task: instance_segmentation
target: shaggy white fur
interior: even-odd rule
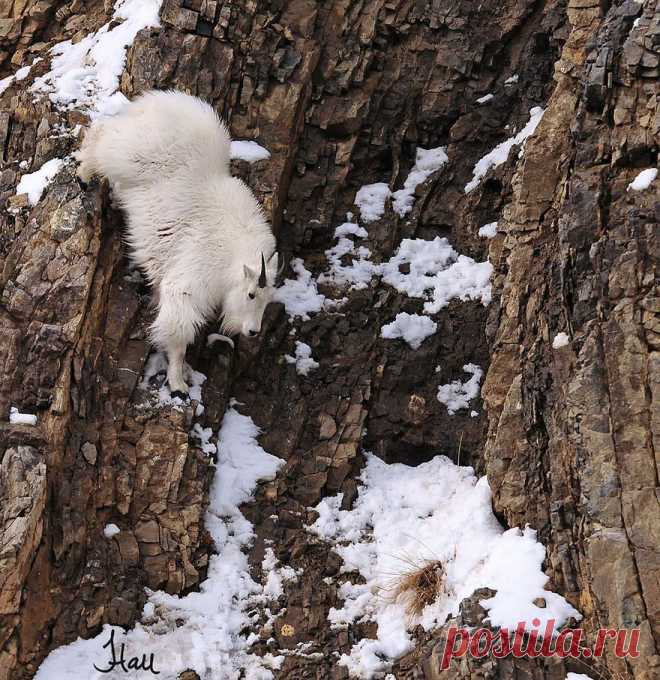
[[[95,174],[110,180],[114,198],[126,214],[128,242],[132,259],[144,272],[156,293],[158,314],[151,328],[152,342],[168,354],[168,381],[173,392],[185,396],[187,389],[182,372],[186,346],[192,342],[198,329],[217,311],[222,310],[222,332],[230,334],[256,335],[260,330],[264,309],[272,297],[278,266],[275,239],[261,207],[247,185],[230,174],[230,138],[226,127],[211,106],[196,98],[177,91],[151,91],[132,101],[119,116],[93,123],[76,157],[81,162],[77,174],[87,183]]]

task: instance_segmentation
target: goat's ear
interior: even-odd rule
[[[243,269],[245,278],[249,279],[253,279],[256,278],[256,272],[254,272],[251,268],[246,265],[243,265]]]

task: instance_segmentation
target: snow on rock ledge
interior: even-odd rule
[[[438,147],[430,149],[424,149],[420,147],[416,151],[416,161],[405,181],[402,189],[396,191],[392,194],[394,211],[402,218],[413,209],[416,188],[447,163],[448,159],[446,151],[446,147]]]
[[[517,145],[524,146],[525,141],[534,133],[544,114],[544,109],[539,107],[535,107],[530,110],[530,116],[529,120],[522,130],[514,136],[500,143],[491,151],[478,161],[474,168],[472,180],[465,185],[464,191],[466,194],[470,192],[478,186],[483,178],[491,169],[505,163],[512,148]]]
[[[361,218],[363,222],[367,223],[375,221],[379,219],[383,216],[385,209],[385,204],[391,193],[387,184],[383,183],[374,183],[360,188],[356,194],[354,202],[359,209]]]
[[[411,297],[426,299],[424,311],[431,314],[435,313],[449,304],[450,300],[457,298],[463,301],[470,300],[480,300],[485,306],[491,302],[491,292],[490,277],[494,267],[488,262],[475,262],[472,258],[456,253],[446,238],[436,237],[432,242],[421,239],[403,239],[395,255],[380,267],[384,282]],[[402,265],[409,265],[409,272],[404,274],[401,270]]]
[[[314,370],[319,367],[319,363],[312,358],[312,350],[310,346],[305,343],[300,341],[296,341],[295,356],[285,355],[285,360],[291,364],[295,364],[297,373],[300,375],[307,376],[311,370]]]
[[[658,168],[649,168],[640,172],[633,181],[628,185],[627,190],[640,191],[646,190],[657,177],[658,173]]]
[[[495,237],[497,233],[498,222],[496,221],[494,222],[488,223],[479,228],[478,235],[481,237],[490,239]]]
[[[426,316],[403,312],[398,314],[392,322],[382,327],[381,332],[382,337],[388,339],[395,339],[400,338],[406,341],[413,350],[417,350],[425,339],[435,333],[437,329],[437,323]]]
[[[458,410],[467,409],[471,400],[476,398],[480,392],[480,382],[483,375],[483,370],[478,366],[474,364],[467,364],[463,366],[463,370],[473,376],[465,382],[458,380],[439,386],[437,396],[438,400],[445,405],[450,416],[454,415]]]
[[[32,414],[26,414],[19,412],[18,407],[10,407],[9,422],[12,424],[20,424],[29,425],[33,426],[37,424],[37,416]]]
[[[235,140],[231,142],[230,151],[230,155],[232,159],[243,160],[252,163],[270,158],[271,155],[269,151],[254,141],[248,140]]]
[[[367,463],[361,475],[362,485],[352,510],[341,510],[342,494],[325,499],[315,507],[320,517],[307,529],[330,542],[343,561],[341,573],[358,572],[364,581],[358,583],[344,582],[338,591],[344,602],[342,608],[329,610],[329,619],[334,628],[342,628],[360,620],[377,622],[376,639],[361,639],[338,663],[348,668],[350,676],[368,679],[389,670],[392,661],[414,648],[410,632],[418,624],[428,631],[441,626],[448,615],[458,614],[460,602],[481,587],[496,590],[496,596],[482,602],[489,615],[491,625],[514,629],[521,620],[531,629],[533,619],[539,618],[541,631],[549,620],[555,620],[555,631],[570,617],[581,618],[580,614],[561,596],[545,589],[547,578],[542,569],[546,549],[536,540],[536,532],[530,528],[503,530],[492,512],[490,488],[485,477],[477,480],[471,467],[457,467],[443,455],[416,467],[387,463],[367,453]],[[425,607],[419,617],[411,618],[403,602],[388,596],[414,565],[422,566],[430,561],[439,561],[445,574],[444,588],[433,603]],[[547,607],[541,609],[533,602],[537,598],[544,598]]]
[[[57,44],[49,50],[53,57],[50,71],[36,79],[31,89],[34,93],[46,93],[53,103],[64,108],[78,107],[88,109],[92,117],[116,114],[128,100],[118,91],[120,78],[125,66],[127,49],[133,42],[138,32],[144,28],[160,26],[159,11],[163,0],[116,0],[112,20],[104,25],[96,32],[86,36],[74,44],[70,39]]]
[[[273,300],[284,304],[286,312],[292,322],[297,316],[303,320],[309,320],[311,314],[323,310],[329,302],[323,294],[319,293],[311,272],[307,270],[302,259],[294,258],[291,262],[291,267],[297,278],[293,279],[286,279],[280,287],[275,290]]]
[[[59,158],[54,158],[45,162],[39,170],[22,176],[16,188],[16,195],[24,194],[28,194],[28,204],[33,207],[38,203],[45,189],[53,180],[64,164],[64,160]]]

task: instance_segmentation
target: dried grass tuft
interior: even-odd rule
[[[401,600],[405,603],[407,615],[411,617],[418,617],[427,606],[433,603],[444,590],[444,571],[440,562],[436,560],[431,560],[412,570],[401,575],[393,585],[392,595],[395,601]]]

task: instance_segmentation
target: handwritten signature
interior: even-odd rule
[[[110,647],[111,653],[111,657],[108,668],[100,668],[94,664],[94,668],[101,673],[108,673],[115,669],[115,667],[119,667],[125,672],[132,670],[139,670],[150,671],[154,676],[161,673],[154,668],[154,653],[150,654],[148,661],[146,655],[142,653],[141,658],[136,656],[125,659],[125,644],[121,643],[118,656],[115,646],[114,635],[116,631],[112,630],[109,639],[103,646],[103,648]]]

